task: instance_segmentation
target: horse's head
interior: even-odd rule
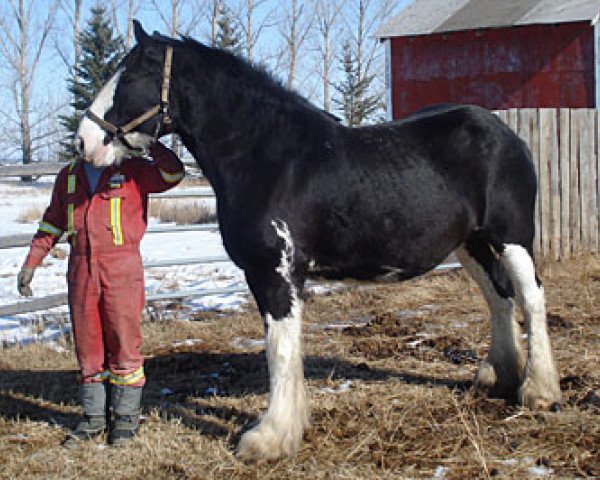
[[[148,36],[139,23],[134,20],[134,28],[137,44],[126,56],[114,75],[99,93],[80,123],[76,139],[77,146],[85,160],[97,166],[104,166],[120,163],[124,157],[144,151],[157,138],[169,132],[171,119],[168,98],[170,75],[170,57],[172,50],[166,43],[158,38]]]

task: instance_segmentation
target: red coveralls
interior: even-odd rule
[[[150,150],[153,162],[140,158],[127,159],[119,166],[106,167],[99,180],[95,194],[91,195],[81,159],[62,169],[56,179],[50,204],[34,237],[24,267],[36,268],[63,233],[67,233],[71,247],[67,278],[69,304],[77,357],[83,383],[98,382],[108,379],[112,384],[140,387],[145,383],[141,345],[141,315],[145,300],[143,270],[139,246],[147,225],[148,194],[164,191],[176,185],[184,176],[183,165],[173,152],[157,142]]]

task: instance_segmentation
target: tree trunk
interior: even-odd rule
[[[19,0],[19,7],[20,48],[19,77],[19,86],[20,88],[18,105],[21,107],[18,110],[20,122],[22,159],[23,164],[30,164],[32,161],[32,156],[31,133],[29,113],[30,97],[30,85],[28,76],[27,59],[28,52],[27,31],[28,23],[25,12],[24,0]],[[24,176],[20,178],[24,182],[32,182],[32,176]]]
[[[76,79],[80,63],[81,52],[80,31],[80,27],[81,9],[83,0],[74,0],[75,4],[75,8],[73,22],[73,29],[74,55],[75,55],[74,62],[75,71]]]

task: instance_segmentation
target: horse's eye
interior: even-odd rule
[[[112,142],[113,137],[112,135],[107,133],[104,137],[103,141],[103,145],[105,146]]]

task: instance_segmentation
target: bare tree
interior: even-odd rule
[[[374,78],[374,87],[380,90],[379,94],[383,95],[383,83],[378,73],[386,71],[380,64],[383,60],[383,52],[373,37],[376,29],[382,21],[389,17],[399,4],[399,0],[351,0],[352,8],[344,9],[352,18],[347,18],[348,28],[351,34],[355,56],[357,80],[361,82],[370,77]]]
[[[41,140],[43,135],[34,135],[31,104],[34,79],[59,6],[58,0],[47,6],[46,14],[40,26],[35,24],[33,13],[38,11],[35,0],[7,0],[8,10],[5,14],[0,15],[0,54],[7,62],[14,75],[10,88],[14,105],[18,118],[20,148],[23,164],[32,163],[34,150],[34,142]]]
[[[255,57],[255,49],[261,35],[266,28],[272,26],[274,10],[270,10],[258,23],[255,22],[257,10],[267,3],[267,0],[240,0],[237,13],[237,19],[244,38],[245,52],[246,56],[250,61],[254,61]]]
[[[131,48],[133,37],[133,20],[139,9],[139,0],[126,0],[126,2],[119,2],[116,0],[111,0],[111,10],[113,27],[118,35],[125,40],[125,46],[127,49]],[[126,3],[126,26],[124,35],[119,26],[119,12],[123,3]]]
[[[83,0],[62,0],[60,3],[60,7],[65,14],[69,23],[73,33],[72,37],[73,55],[72,61],[65,52],[62,45],[57,42],[55,46],[58,53],[62,60],[69,70],[76,72],[79,64],[81,54],[80,33],[81,9],[82,11]]]
[[[284,42],[282,55],[287,71],[287,84],[288,88],[293,88],[297,80],[299,55],[304,44],[311,30],[312,20],[310,13],[305,8],[305,3],[301,0],[291,0],[280,3],[280,10],[282,14],[278,30]]]
[[[208,12],[208,18],[210,26],[210,36],[209,41],[211,46],[215,46],[217,42],[218,27],[218,23],[219,15],[221,8],[222,0],[211,0],[209,5]]]
[[[322,94],[323,108],[327,111],[331,111],[331,96],[330,92],[331,82],[331,68],[332,62],[335,56],[336,49],[333,43],[335,29],[341,16],[342,9],[347,0],[311,0],[311,3],[316,30],[318,34],[316,39],[320,62],[319,74],[322,81]]]
[[[202,16],[205,6],[205,0],[171,0],[168,2],[164,1],[152,0],[151,2],[155,10],[162,22],[169,35],[174,37],[179,33],[184,35],[188,35],[195,30]],[[187,20],[181,21],[182,17]],[[164,4],[168,4],[166,9]],[[168,10],[167,14],[164,10]]]

